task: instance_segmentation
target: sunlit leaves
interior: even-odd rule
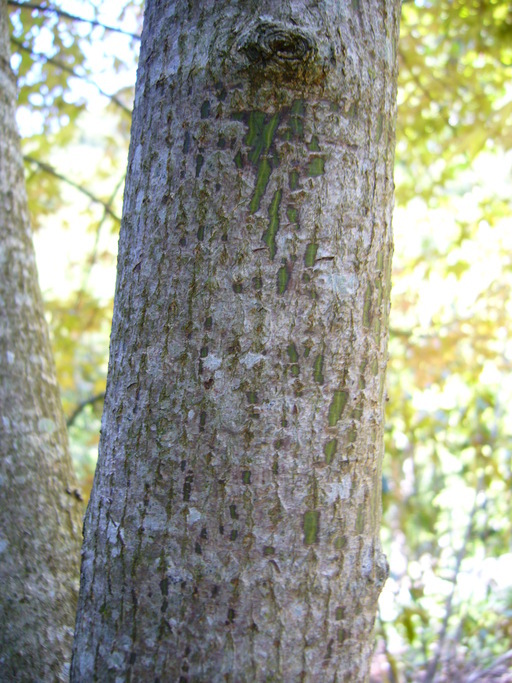
[[[512,139],[512,93],[510,88],[512,51],[512,13],[509,3],[502,0],[441,0],[434,2],[405,2],[403,8],[400,48],[399,116],[397,136],[398,198],[404,201],[420,194],[429,199],[440,194],[440,189],[446,181],[471,164],[477,154],[486,148],[510,146]]]
[[[512,323],[512,262],[510,168],[512,113],[512,10],[509,2],[480,0],[425,2],[405,2],[401,32],[397,170],[396,246],[389,364],[383,533],[392,573],[383,600],[381,635],[394,644],[397,681],[417,681],[441,647],[436,680],[447,681],[492,664],[493,658],[507,649],[510,618],[501,616],[511,604],[506,591],[488,598],[492,578],[481,570],[497,558],[509,558],[505,575],[511,572],[512,440],[512,347],[508,339]],[[477,584],[483,585],[484,594],[474,591]]]
[[[51,165],[50,157],[59,149],[66,149],[79,133],[78,119],[91,105],[92,93],[106,106],[110,101],[119,128],[125,133],[129,129],[131,105],[133,94],[133,74],[127,87],[125,79],[113,77],[127,70],[133,73],[137,52],[133,47],[134,39],[123,35],[113,46],[113,53],[98,49],[98,45],[107,43],[105,28],[72,19],[58,12],[65,9],[71,4],[63,0],[52,5],[57,12],[11,6],[11,19],[13,28],[11,42],[12,64],[18,79],[19,96],[18,119],[23,139],[23,151],[39,161]],[[59,178],[32,165],[27,168],[27,189],[30,209],[33,217],[33,225],[37,228],[42,217],[54,213],[61,189]],[[99,19],[99,7],[93,4],[79,8],[86,18]],[[125,163],[127,139],[124,135],[124,143],[117,144],[120,167]],[[107,70],[110,76],[107,84],[101,81],[100,68]],[[140,10],[136,3],[127,3],[131,12]],[[126,14],[128,8],[121,4],[118,11]],[[106,132],[114,130],[111,123]]]
[[[45,302],[46,315],[51,329],[53,347],[64,412],[68,418],[73,417],[70,435],[73,457],[85,496],[87,497],[95,468],[102,403],[100,397],[104,392],[107,366],[106,345],[110,329],[112,310],[111,302],[103,303],[85,291],[78,291],[66,300],[52,300],[47,298]],[[82,410],[75,416],[78,405],[92,398],[99,397],[95,401],[83,406]]]

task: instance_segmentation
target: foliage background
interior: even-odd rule
[[[388,402],[383,494],[383,540],[392,569],[381,600],[377,648],[372,671],[373,683],[416,681],[512,681],[512,544],[511,533],[512,449],[512,344],[509,338],[512,316],[512,8],[506,0],[408,0],[403,4],[396,162],[395,250],[388,374]],[[18,121],[23,140],[28,194],[41,280],[74,459],[85,498],[92,484],[105,382],[115,273],[115,260],[143,1],[61,0],[37,3],[11,1],[13,66],[20,86]]]

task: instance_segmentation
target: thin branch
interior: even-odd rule
[[[389,332],[390,336],[395,337],[399,337],[407,339],[411,339],[414,335],[415,334],[414,330],[406,330],[393,327],[389,327]],[[436,337],[437,339],[437,334]]]
[[[29,163],[35,164],[43,171],[53,176],[75,188],[95,203],[99,204],[104,207],[105,212],[115,220],[120,223],[121,221],[120,217],[112,210],[108,203],[94,195],[88,190],[82,186],[56,171],[52,166],[29,155],[25,155],[24,160]]]
[[[18,8],[36,10],[46,13],[51,13],[64,18],[89,24],[93,26],[97,26],[109,31],[119,33],[138,40],[142,39],[140,35],[126,31],[120,28],[104,24],[96,20],[93,20],[71,14],[55,7],[47,6],[43,6],[36,3],[26,2],[21,2],[17,0],[8,0],[7,4]]]
[[[424,86],[420,79],[413,71],[405,52],[401,49],[399,49],[399,55],[405,66],[407,66],[409,74],[419,88],[430,102],[435,102],[437,98],[433,97],[432,91],[428,89],[428,87]],[[435,75],[429,70],[428,72],[428,77],[432,80],[439,86],[441,90],[446,90],[446,86],[445,82]],[[445,122],[450,128],[454,128],[445,117]],[[417,44],[420,41],[416,41]]]
[[[92,405],[104,399],[105,397],[105,391],[98,394],[88,398],[81,402],[77,406],[73,412],[66,421],[66,424],[68,428],[72,426],[80,414],[87,406]]]
[[[12,36],[10,41],[20,49],[28,53],[39,61],[51,64],[57,68],[68,73],[76,78],[91,84],[98,90],[100,94],[109,99],[118,106],[130,116],[132,112],[125,104],[114,95],[107,93],[93,80],[84,75],[78,74],[75,70],[59,60],[53,57],[35,51]]]
[[[497,668],[506,663],[510,660],[512,661],[512,649],[511,649],[495,659],[493,663],[487,668],[482,671],[474,673],[467,678],[467,683],[473,683],[481,679],[487,674],[493,673]]]
[[[453,610],[453,600],[454,598],[462,562],[466,554],[468,544],[471,537],[475,515],[478,509],[478,494],[480,491],[480,482],[475,491],[475,496],[473,506],[470,513],[463,541],[456,555],[455,561],[455,565],[452,578],[452,588],[446,600],[445,612],[440,632],[437,641],[437,646],[435,655],[428,665],[424,681],[424,683],[433,683],[441,656],[448,628],[448,623]]]
[[[107,216],[106,208],[97,226],[94,245],[90,256],[88,259],[87,270],[83,275],[81,286],[77,294],[75,306],[77,308],[80,306],[81,300],[86,290],[91,273],[97,259],[100,235]],[[119,180],[115,188],[107,203],[108,206],[111,207],[119,190],[122,186],[125,180],[125,174]]]

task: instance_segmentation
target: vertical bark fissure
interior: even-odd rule
[[[382,279],[391,257],[392,151],[396,64],[392,57],[398,28],[387,19],[386,3],[397,16],[392,0],[374,0],[364,5],[333,2],[186,3],[155,0],[147,4],[120,246],[110,368],[98,468],[87,523],[74,668],[75,681],[87,678],[91,670],[164,680],[364,680],[367,674],[376,604],[386,569],[378,541],[383,388],[387,333],[383,322],[388,304],[388,285]],[[104,578],[96,571],[91,601],[92,536],[98,534],[97,554],[110,553],[108,570],[114,590],[101,623],[97,611],[107,594]],[[98,511],[107,494],[109,517],[122,531],[122,562],[114,556],[120,553],[120,532],[110,536]],[[137,598],[119,610],[122,591]]]

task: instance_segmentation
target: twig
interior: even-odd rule
[[[83,275],[81,286],[77,293],[76,303],[75,305],[77,309],[80,305],[81,301],[86,289],[88,281],[90,277],[92,269],[96,263],[100,236],[103,226],[107,217],[106,208],[97,226],[94,245],[90,256],[88,260],[87,270]],[[107,203],[108,206],[111,207],[118,192],[125,180],[125,174],[119,180],[114,190]]]
[[[93,405],[101,400],[105,399],[105,392],[102,392],[85,400],[78,404],[73,412],[66,421],[66,424],[68,428],[72,426],[79,415],[88,405]]]
[[[86,19],[86,18],[71,14],[55,7],[47,6],[43,6],[36,3],[26,2],[21,2],[17,0],[8,0],[7,4],[19,8],[37,10],[46,13],[52,13],[64,18],[76,21],[87,23],[94,26],[98,26],[106,30],[119,33],[135,39],[140,40],[141,36],[138,34],[128,32],[120,28],[104,24],[96,20]]]
[[[481,678],[486,674],[490,673],[501,665],[506,663],[508,660],[512,660],[512,649],[505,653],[495,659],[491,665],[485,669],[481,671],[471,674],[468,678],[466,683],[473,683]]]
[[[87,77],[88,76],[78,74],[75,70],[54,57],[49,56],[35,51],[12,36],[10,41],[20,49],[28,53],[39,61],[51,64],[57,68],[68,73],[76,78],[91,84],[98,90],[100,94],[109,99],[115,104],[125,111],[131,117],[131,110],[115,95],[110,94],[105,91],[92,79]]]
[[[452,578],[452,589],[446,601],[445,613],[443,619],[441,630],[439,634],[435,656],[430,662],[427,668],[424,683],[432,683],[434,679],[444,645],[448,628],[448,622],[453,610],[453,601],[462,562],[471,536],[474,518],[478,507],[477,502],[480,485],[478,483],[475,493],[474,503],[470,514],[463,541],[456,555],[456,560]]]
[[[120,217],[112,210],[108,203],[93,194],[87,189],[56,171],[52,166],[29,155],[25,155],[23,160],[36,165],[42,170],[75,188],[94,202],[99,204],[104,207],[105,212],[115,220],[120,223],[121,221]]]

